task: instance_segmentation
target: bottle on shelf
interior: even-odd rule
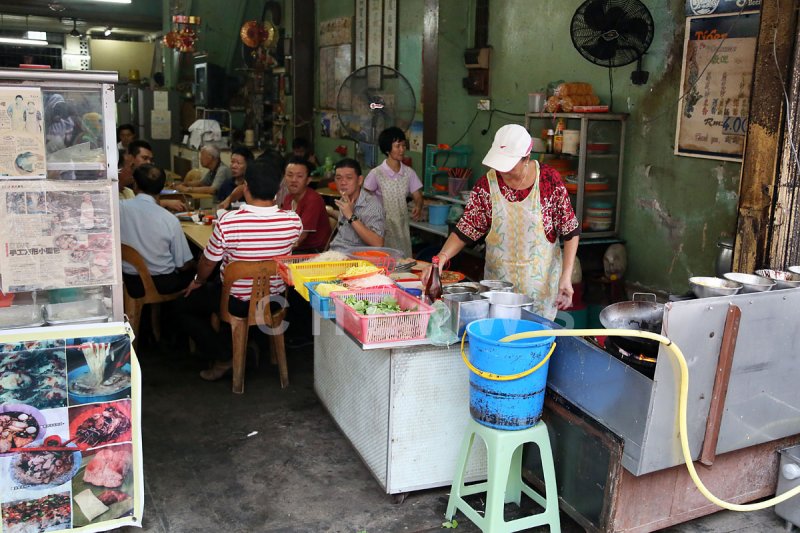
[[[546,152],[549,153],[553,153],[554,145],[554,133],[553,129],[548,129],[547,131],[546,146]]]
[[[566,126],[563,118],[559,118],[558,122],[557,122],[553,137],[553,152],[558,154],[562,153],[563,147],[563,133],[566,128]]]
[[[440,261],[438,256],[434,256],[432,259],[432,267],[425,288],[425,297],[428,303],[432,304],[437,300],[441,299],[443,293],[439,270],[439,265]]]

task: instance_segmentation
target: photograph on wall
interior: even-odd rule
[[[738,161],[742,158],[747,130],[757,35],[759,30],[759,13],[700,17],[691,17],[687,19],[681,83],[681,96],[676,131],[675,154],[685,156]]]
[[[127,330],[123,324],[71,326],[54,333],[45,328],[17,332],[5,331],[0,333],[0,490],[0,512],[3,532],[68,531],[80,528],[85,531],[102,531],[140,523],[143,508],[142,457],[140,422],[140,373]],[[88,374],[92,375],[77,389],[72,385]],[[65,403],[65,391],[69,391],[69,408]],[[122,369],[124,374],[122,383],[116,376]],[[81,396],[75,401],[73,390],[78,390]]]
[[[2,273],[2,291],[9,292],[88,286],[109,285],[116,282],[117,274],[112,225],[112,184],[105,182],[68,182],[47,180],[33,183],[9,182],[0,184],[0,267]]]
[[[38,88],[16,87],[0,87],[0,179],[42,179],[46,178],[45,153],[45,146],[42,91]]]

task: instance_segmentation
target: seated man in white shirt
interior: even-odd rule
[[[163,294],[173,293],[186,288],[192,280],[194,269],[194,263],[192,255],[179,221],[175,216],[158,204],[157,198],[164,186],[166,176],[163,170],[152,165],[144,164],[139,166],[133,171],[135,198],[120,203],[120,228],[121,242],[135,248],[143,258],[152,277],[157,290]],[[124,280],[129,293],[132,297],[141,297],[144,293],[142,283],[134,267],[123,261],[122,266]]]

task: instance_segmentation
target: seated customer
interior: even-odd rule
[[[241,196],[241,192],[236,200],[234,200],[234,191],[243,186],[245,173],[248,163],[253,160],[253,154],[249,149],[243,146],[237,146],[231,149],[231,165],[230,163],[231,178],[222,184],[217,195],[223,199],[218,206],[219,209],[227,209],[233,201],[237,201]]]
[[[308,187],[310,180],[311,165],[305,158],[297,157],[291,157],[286,165],[283,180],[287,187],[288,192],[280,208],[296,212],[302,220],[304,230],[296,245],[296,251],[300,253],[320,253],[327,244],[330,236],[331,230],[323,198],[314,190]]]
[[[384,241],[384,211],[380,200],[374,195],[363,188],[364,177],[361,173],[361,168],[359,163],[353,159],[345,158],[335,164],[335,181],[341,198],[334,201],[339,209],[338,231],[330,244],[330,249],[339,251],[356,246],[382,246]]]
[[[226,324],[218,333],[201,322],[209,319],[212,313],[218,312],[226,266],[233,261],[259,261],[272,259],[277,256],[290,254],[301,233],[302,223],[298,214],[281,210],[273,202],[280,178],[278,169],[273,166],[255,162],[246,169],[244,191],[246,204],[238,210],[225,213],[219,218],[198,265],[197,274],[186,290],[181,311],[178,315],[183,331],[193,337],[198,347],[207,356],[215,360],[214,366],[200,373],[203,379],[214,380],[221,378],[232,368],[230,331]],[[247,317],[249,309],[252,281],[240,280],[233,285],[229,302],[229,310],[234,316]],[[271,294],[277,296],[284,292],[285,286],[280,277],[276,276],[271,279]],[[216,266],[221,261],[220,278],[211,279]]]
[[[292,154],[288,157],[297,157],[305,159],[315,168],[319,166],[319,162],[312,150],[310,143],[306,138],[300,137],[295,137],[292,142]]]
[[[131,199],[136,195],[133,191],[134,182],[133,175],[133,171],[140,165],[152,163],[153,155],[152,148],[150,144],[142,140],[134,140],[129,143],[123,157],[119,163],[118,178],[118,184],[121,199]]]
[[[120,232],[121,242],[135,248],[143,258],[159,293],[166,294],[177,292],[187,287],[193,276],[193,259],[187,242],[178,219],[157,203],[157,197],[163,188],[166,180],[165,171],[149,164],[139,165],[133,172],[134,184],[137,195],[132,199],[120,203]],[[132,264],[122,262],[123,277],[129,293],[132,297],[140,297],[144,295],[144,289],[140,278]]]
[[[225,198],[219,197],[218,192],[223,184],[231,178],[231,173],[230,168],[221,162],[219,149],[212,145],[206,145],[201,148],[199,156],[201,166],[207,168],[208,172],[199,180],[185,182],[176,186],[176,189],[181,192],[198,193],[213,194],[218,202]]]

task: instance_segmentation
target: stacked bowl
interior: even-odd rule
[[[586,206],[584,212],[584,228],[593,231],[605,231],[609,230],[613,227],[614,219],[614,207],[612,201],[598,200],[586,201]]]

